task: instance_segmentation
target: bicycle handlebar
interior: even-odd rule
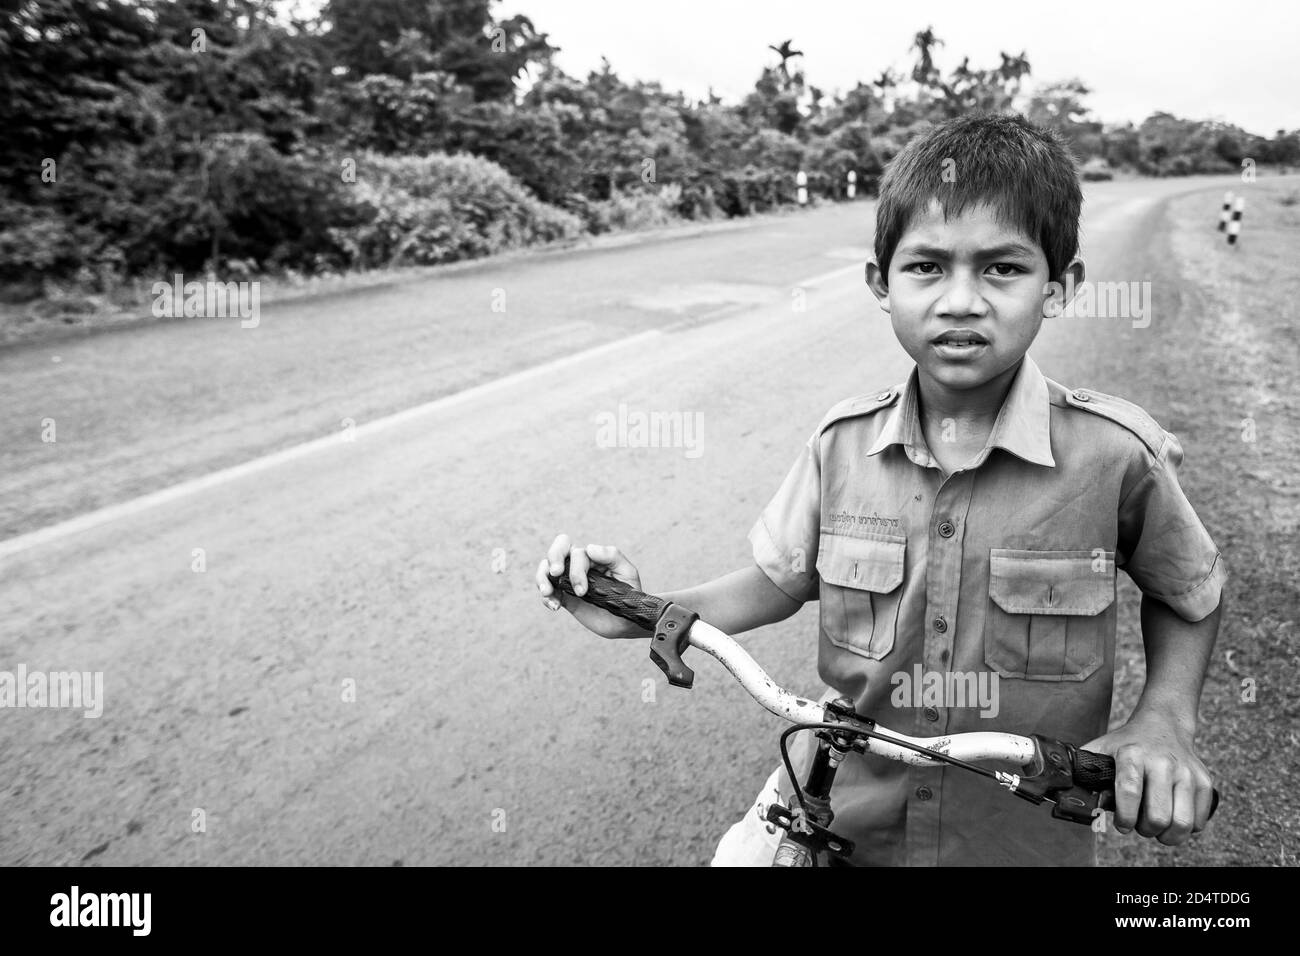
[[[565,558],[564,572],[559,577],[549,576],[556,588],[631,622],[648,631],[652,631],[670,602],[635,588],[613,577],[598,567],[589,567],[587,574],[587,592],[580,596],[575,593],[568,573],[569,559]]]
[[[866,752],[917,766],[939,766],[948,762],[940,758],[928,757],[912,747],[966,761],[987,760],[1003,760],[1026,766],[1034,761],[1036,748],[1032,738],[1007,733],[977,732],[926,738],[912,737],[891,731],[878,725],[871,726],[877,736],[865,740]],[[797,695],[775,683],[757,662],[730,636],[702,621],[697,621],[690,630],[689,643],[717,659],[733,675],[749,694],[768,711],[793,723],[814,724],[826,721],[824,705]]]
[[[825,707],[777,685],[756,661],[730,636],[703,621],[692,612],[619,581],[597,566],[587,569],[588,591],[580,597],[574,593],[566,559],[563,574],[549,577],[555,587],[653,632],[651,658],[664,670],[672,684],[690,688],[695,674],[681,662],[680,653],[687,645],[696,647],[717,659],[758,703],[775,715],[796,724],[820,724],[826,720]],[[975,732],[919,739],[895,733],[866,720],[871,734],[862,745],[866,752],[918,766],[938,766],[958,762],[996,760],[1014,763],[1033,774],[1067,774],[1066,779],[1078,788],[1101,795],[1099,808],[1114,811],[1115,758],[1043,738],[996,732]],[[1023,789],[1019,775],[1000,773],[995,776],[1006,788],[1035,803],[1045,798]],[[1210,816],[1217,809],[1220,794],[1213,790]],[[928,758],[926,752],[942,755]]]
[[[825,717],[824,706],[779,686],[731,636],[695,617],[687,627],[673,627],[683,633],[672,636],[656,625],[676,606],[615,579],[596,566],[588,569],[588,590],[579,598],[653,632],[658,653],[651,652],[657,663],[667,671],[663,658],[689,644],[717,659],[758,703],[775,715],[794,723],[821,723]],[[1005,760],[1023,766],[1033,763],[1037,749],[1031,738],[1012,734],[984,732],[943,736],[936,738],[913,738],[874,725],[875,733],[911,747],[871,738],[867,741],[867,751],[914,765],[939,766],[947,761],[927,757],[910,748],[917,747],[963,760]],[[566,568],[560,576],[550,576],[555,587],[565,593],[575,594]],[[676,636],[679,648],[662,646],[671,643]]]

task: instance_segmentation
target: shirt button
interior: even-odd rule
[[[948,626],[945,618],[941,616],[934,618],[933,625],[934,629],[939,633],[945,633]]]
[[[1085,392],[1081,390],[1076,390],[1073,394],[1073,396],[1077,401],[1084,402],[1090,401],[1090,396]]]
[[[917,789],[916,794],[917,798],[922,801],[929,801],[933,795],[931,790],[928,786],[922,785]]]
[[[937,721],[939,717],[939,713],[937,709],[933,707],[926,707],[924,710],[924,715],[927,720],[932,721]]]
[[[877,402],[885,402],[891,397],[891,393],[887,391],[880,393],[877,397]]]
[[[954,525],[948,521],[943,521],[938,527],[938,533],[945,538],[949,538],[954,534],[955,530]]]

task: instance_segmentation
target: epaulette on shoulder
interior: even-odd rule
[[[1137,405],[1124,399],[1090,389],[1076,389],[1066,392],[1065,399],[1070,405],[1108,419],[1124,427],[1141,439],[1153,455],[1158,455],[1165,442],[1166,432],[1147,412]]]
[[[824,417],[818,427],[818,433],[821,434],[838,421],[872,414],[896,404],[900,399],[902,392],[902,386],[894,386],[884,390],[843,400],[831,408]]]

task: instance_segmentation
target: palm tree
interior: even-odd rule
[[[925,85],[936,71],[931,54],[931,48],[938,46],[944,46],[943,41],[936,37],[932,27],[928,26],[925,30],[917,33],[914,38],[913,45],[917,52],[918,62],[913,71],[912,78],[917,82]]]
[[[786,64],[789,59],[798,56],[803,56],[803,52],[791,49],[792,40],[787,39],[779,47],[771,45],[767,48],[774,50],[781,57],[780,70],[788,81],[789,75]]]

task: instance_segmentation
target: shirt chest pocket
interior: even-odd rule
[[[1101,666],[1114,625],[1115,576],[1114,551],[1039,551],[992,549],[990,553],[989,605],[985,626],[985,662],[1002,677],[1052,681],[1082,681]]]
[[[821,581],[819,596],[821,629],[833,645],[874,660],[882,659],[893,648],[905,567],[906,537],[889,535],[858,537],[821,533],[816,568]]]

